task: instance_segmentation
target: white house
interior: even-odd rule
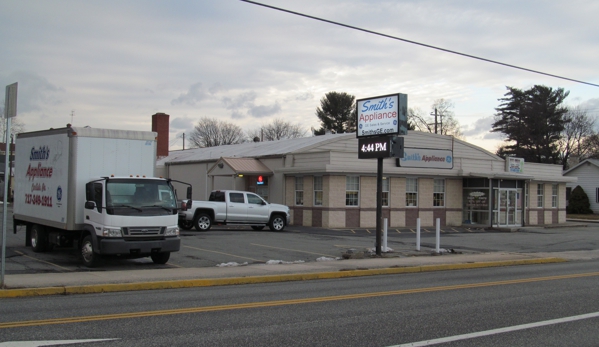
[[[591,211],[592,209],[595,214],[599,213],[599,159],[586,159],[570,169],[564,172],[564,176],[569,177],[578,177],[578,182],[571,182],[567,183],[567,195],[569,198],[569,192],[579,185],[580,185],[589,198]]]

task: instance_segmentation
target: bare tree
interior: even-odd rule
[[[273,122],[262,126],[258,129],[253,131],[248,131],[248,137],[251,139],[258,138],[263,141],[271,141],[285,139],[298,138],[303,137],[307,134],[307,130],[302,128],[300,124],[293,124],[289,122],[284,121],[280,119],[275,119]]]
[[[241,143],[245,141],[244,134],[242,128],[232,123],[204,117],[197,124],[189,137],[192,147],[210,147]]]
[[[24,123],[20,121],[18,117],[14,117],[11,119],[10,134],[15,135],[25,131],[25,127]],[[6,143],[6,119],[4,115],[4,102],[2,102],[2,106],[0,106],[0,129],[1,133],[0,138],[2,139],[2,143]]]
[[[451,135],[458,138],[463,138],[459,123],[455,118],[452,109],[454,106],[450,100],[440,99],[436,99],[431,106],[432,112],[427,116],[425,112],[418,108],[410,108],[408,112],[408,116],[410,124],[415,130],[446,135]],[[437,118],[435,122],[435,111],[436,109]]]
[[[585,110],[575,107],[568,110],[564,117],[566,121],[564,129],[562,132],[562,137],[557,144],[559,149],[561,162],[564,170],[568,168],[568,161],[572,156],[576,157],[581,161],[591,156],[594,148],[592,136],[597,134],[594,130],[596,120],[589,117]]]

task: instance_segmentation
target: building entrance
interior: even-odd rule
[[[522,226],[522,188],[515,189],[511,188],[500,188],[494,189],[493,212],[493,226],[498,227]]]

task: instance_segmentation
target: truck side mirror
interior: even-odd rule
[[[86,201],[85,204],[85,209],[93,209],[97,206],[95,206],[95,202],[93,201]]]
[[[190,205],[188,206],[191,206],[192,192],[192,187],[190,186],[187,187],[186,196],[189,201],[190,199]]]
[[[86,201],[95,201],[95,193],[94,186],[93,182],[90,182],[86,184]],[[87,204],[86,207],[87,209]]]

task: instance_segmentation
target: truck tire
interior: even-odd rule
[[[83,264],[87,267],[92,268],[98,265],[100,255],[94,252],[92,238],[89,234],[83,238],[79,248],[81,259]]]
[[[285,219],[282,215],[276,214],[271,217],[271,218],[269,222],[269,227],[271,231],[281,231],[284,229],[285,225]]]
[[[151,257],[152,261],[156,264],[166,264],[168,261],[170,257],[170,252],[164,252],[160,253],[155,253],[151,255]]]
[[[204,213],[200,213],[194,220],[194,226],[197,231],[207,231],[211,228],[212,222],[211,218],[208,214]]]
[[[32,250],[37,253],[47,251],[49,248],[48,235],[43,226],[36,224],[32,226],[30,236]]]
[[[193,221],[181,221],[183,222],[179,222],[179,227],[184,230],[189,230],[193,228],[194,226],[194,225]]]

